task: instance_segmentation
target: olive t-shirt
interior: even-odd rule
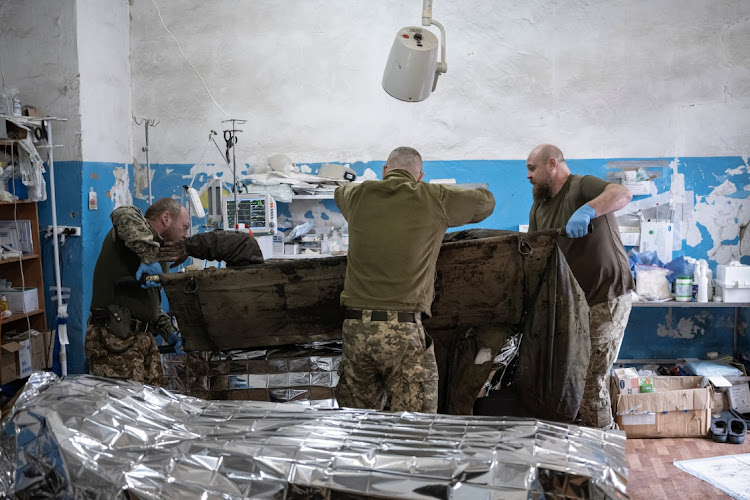
[[[593,231],[580,238],[567,238],[564,233],[556,239],[575,277],[586,294],[587,300],[590,306],[602,303],[625,294],[634,288],[634,284],[625,250],[620,238],[618,225],[613,212],[592,219]],[[600,195],[609,183],[594,176],[570,175],[560,191],[553,198],[540,202],[534,202],[530,211],[529,226],[530,231],[554,228],[564,228],[572,214],[583,205]]]

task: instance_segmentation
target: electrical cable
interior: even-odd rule
[[[21,278],[21,299],[24,306],[24,312],[25,310],[25,298],[23,295],[25,292],[25,277],[23,269],[23,260],[22,256],[18,258],[19,269]],[[14,205],[13,216],[17,233],[18,231],[18,221],[17,217],[18,199],[15,193],[15,183],[11,181],[13,193],[12,193],[16,198],[14,201]],[[15,178],[15,147],[11,147],[11,165],[13,169],[13,175],[11,179]],[[26,332],[27,336],[26,340],[30,340],[31,334],[30,314],[26,314],[27,331]],[[20,164],[19,169],[20,171]],[[20,235],[19,240],[20,242]]]
[[[198,71],[193,64],[189,61],[175,36],[171,32],[167,27],[163,19],[159,8],[155,1],[156,0],[151,0],[157,11],[160,20],[164,28],[167,32],[173,39],[176,43],[179,50],[183,57],[193,69],[203,85],[204,88],[213,102],[217,107],[227,118],[231,119],[231,117],[217,102],[212,95],[206,84],[204,80]]]

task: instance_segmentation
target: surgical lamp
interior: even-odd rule
[[[431,31],[418,27],[406,27],[399,30],[393,43],[383,76],[382,85],[385,91],[392,96],[403,101],[416,102],[426,99],[436,87],[438,78],[441,73],[447,72],[447,64],[445,60],[445,31],[443,26],[436,21],[432,20],[432,0],[423,0],[422,26],[434,25],[439,28],[442,40],[441,49],[441,61],[437,62],[438,39]]]

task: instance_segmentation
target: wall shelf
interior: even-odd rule
[[[681,307],[682,308],[729,308],[750,307],[750,303],[714,302],[681,302],[672,300],[672,301],[657,302],[635,301],[631,302],[633,307],[665,308]]]
[[[292,200],[311,200],[334,199],[333,193],[329,194],[325,194],[303,195],[293,195]]]
[[[2,324],[10,323],[21,319],[30,318],[37,315],[45,313],[44,309],[38,309],[36,310],[25,313],[15,313],[10,316],[6,318],[2,318]]]
[[[750,307],[750,303],[740,302],[682,302],[671,300],[670,301],[658,302],[632,301],[632,307],[655,308],[726,308],[734,309],[733,349],[732,354],[736,359],[739,353],[738,348],[738,339],[740,335],[739,314],[740,309]]]
[[[17,331],[24,332],[30,327],[39,331],[47,330],[42,262],[40,248],[40,235],[38,219],[37,203],[29,200],[19,200],[15,202],[0,202],[0,220],[8,221],[19,220],[29,220],[31,225],[32,247],[34,253],[4,260],[0,260],[0,277],[11,281],[14,287],[36,288],[39,308],[25,313],[16,313],[0,321],[3,337],[6,332]]]
[[[40,255],[35,253],[34,254],[26,255],[21,256],[23,257],[17,258],[12,258],[4,259],[0,260],[0,265],[12,263],[16,263],[20,261],[24,261],[36,259],[40,257]]]

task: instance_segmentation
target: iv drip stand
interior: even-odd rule
[[[151,186],[151,175],[149,155],[149,127],[155,127],[160,122],[145,118],[139,123],[137,119],[133,117],[134,121],[137,125],[144,124],[145,130],[145,145],[142,149],[146,154],[147,183],[148,189],[148,201],[149,207],[153,202]]]
[[[235,227],[237,227],[239,217],[238,208],[238,195],[237,176],[235,147],[236,143],[236,132],[242,132],[243,130],[235,128],[237,126],[246,123],[246,120],[234,119],[227,120],[223,120],[222,123],[231,122],[232,126],[230,130],[224,130],[225,138],[228,131],[233,142],[231,146],[232,152],[233,187],[234,199],[234,204],[235,218],[234,216]]]

